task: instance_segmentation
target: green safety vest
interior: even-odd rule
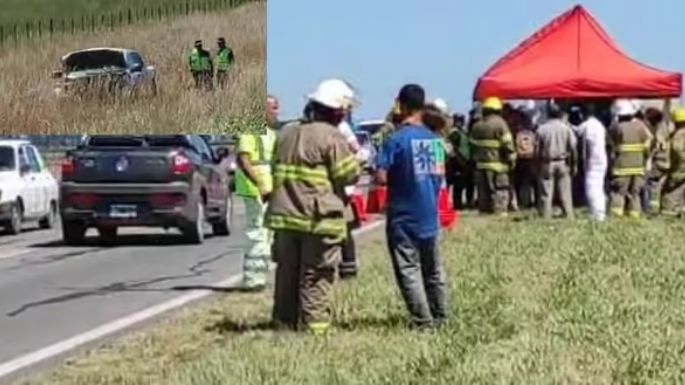
[[[189,63],[191,71],[198,72],[207,71],[211,71],[211,60],[208,56],[200,55],[200,53],[197,49],[193,49],[189,59]]]
[[[273,187],[273,180],[271,170],[271,162],[276,140],[276,134],[274,130],[267,128],[267,133],[262,135],[256,134],[243,134],[240,139],[238,153],[247,153],[253,169],[257,178],[259,178],[269,193]],[[240,196],[252,197],[256,197],[260,196],[260,190],[245,174],[239,167],[236,171],[236,194]]]
[[[234,60],[234,56],[232,50],[229,48],[224,48],[217,53],[216,60],[216,66],[218,71],[227,71],[230,67]]]

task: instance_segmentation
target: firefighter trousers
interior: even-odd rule
[[[266,285],[269,263],[271,255],[272,232],[263,224],[267,206],[259,197],[242,197],[245,205],[246,213],[246,232],[247,244],[244,252],[243,275],[243,285],[248,288]]]
[[[400,291],[411,317],[413,325],[417,327],[425,327],[436,326],[444,322],[447,317],[446,290],[445,275],[439,257],[437,236],[421,240],[414,236],[401,225],[389,224],[386,229],[388,246],[392,261],[395,275]]]
[[[342,245],[342,259],[339,268],[339,276],[343,279],[356,277],[358,270],[358,261],[356,244],[352,232],[354,228],[359,227],[359,215],[354,207],[350,207],[355,219],[347,223],[347,237]]]
[[[675,216],[682,215],[685,209],[685,180],[668,178],[664,184],[662,200],[661,214],[668,216]]]
[[[501,215],[506,214],[508,210],[510,187],[509,174],[506,172],[497,172],[489,170],[477,170],[476,177],[479,211],[486,213],[492,213]]]
[[[336,280],[338,264],[340,263],[340,255],[341,245],[339,240],[333,240],[329,237],[292,231],[278,230],[275,237],[274,254],[277,261],[273,315],[273,321],[277,326],[295,329],[303,326],[316,334],[324,332],[330,327],[331,317],[332,288]]]
[[[541,213],[543,217],[548,219],[553,216],[553,204],[555,192],[558,193],[562,208],[566,217],[570,219],[574,219],[572,187],[572,180],[569,166],[563,161],[544,162],[541,167],[540,181],[541,191]]]
[[[639,218],[641,214],[641,192],[645,182],[644,176],[640,175],[632,176],[616,176],[612,179],[611,188],[611,214],[619,217],[624,215],[626,208],[631,218]]]

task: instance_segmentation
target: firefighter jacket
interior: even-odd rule
[[[346,206],[345,187],[356,183],[360,174],[360,166],[346,139],[336,127],[325,123],[314,122],[284,127],[278,136],[272,165],[274,184],[266,216],[266,226],[273,230],[286,230],[326,236],[342,241],[346,238],[346,224],[352,218]]]
[[[472,155],[475,162],[477,170],[488,170],[500,173],[508,172],[513,169],[516,159],[516,153],[512,135],[506,121],[501,117],[497,115],[491,115],[474,125],[471,131],[471,137],[470,141],[472,148]]]
[[[671,135],[670,146],[670,163],[669,176],[671,180],[679,182],[685,180],[685,127],[677,130]]]
[[[609,140],[610,153],[613,159],[612,175],[616,177],[633,176],[645,176],[646,166],[647,160],[650,154],[651,142],[652,136],[647,127],[642,121],[635,119],[627,122],[621,122],[614,125],[610,131]]]
[[[650,164],[648,168],[649,174],[655,177],[661,175],[669,170],[670,156],[669,146],[670,146],[669,140],[670,134],[667,125],[662,123],[652,129],[653,140],[651,145]]]

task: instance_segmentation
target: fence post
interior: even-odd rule
[[[30,22],[27,22],[26,25],[26,34],[27,40],[30,39],[31,35],[30,30],[31,27]]]
[[[158,7],[158,19],[161,20],[162,20],[162,8],[160,7]]]
[[[3,45],[5,39],[4,26],[2,25],[0,25],[0,45]]]
[[[13,37],[15,45],[18,43],[18,27],[16,23],[13,26]]]
[[[119,26],[123,25],[123,14],[121,10],[120,10],[118,14],[118,20]]]
[[[39,39],[42,38],[42,20],[38,20],[38,37]]]
[[[127,15],[128,20],[128,24],[131,25],[132,23],[132,12],[130,8],[128,8]]]
[[[106,18],[105,14],[103,14],[101,15],[101,19],[100,26],[98,27],[102,28],[106,27]]]
[[[143,19],[146,20],[147,18],[147,8],[143,8]]]
[[[186,1],[185,6],[185,12],[187,16],[189,13],[189,5],[188,1]]]
[[[114,13],[110,13],[110,30],[113,30],[114,28]]]
[[[95,14],[92,14],[91,17],[91,29],[92,33],[94,33],[96,29],[95,23]]]
[[[71,21],[71,33],[72,35],[75,34],[75,22],[72,16]]]

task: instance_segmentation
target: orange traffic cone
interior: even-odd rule
[[[440,224],[443,229],[452,229],[457,221],[458,215],[453,208],[448,188],[447,188],[444,183],[440,190],[439,195],[439,200],[438,204]]]
[[[374,213],[376,214],[384,212],[386,207],[387,201],[387,186],[376,186],[369,191],[367,202],[367,213]]]
[[[369,220],[369,216],[367,211],[365,199],[364,195],[358,190],[360,189],[356,189],[352,197],[352,206],[355,211],[356,216],[361,224],[365,223]]]

